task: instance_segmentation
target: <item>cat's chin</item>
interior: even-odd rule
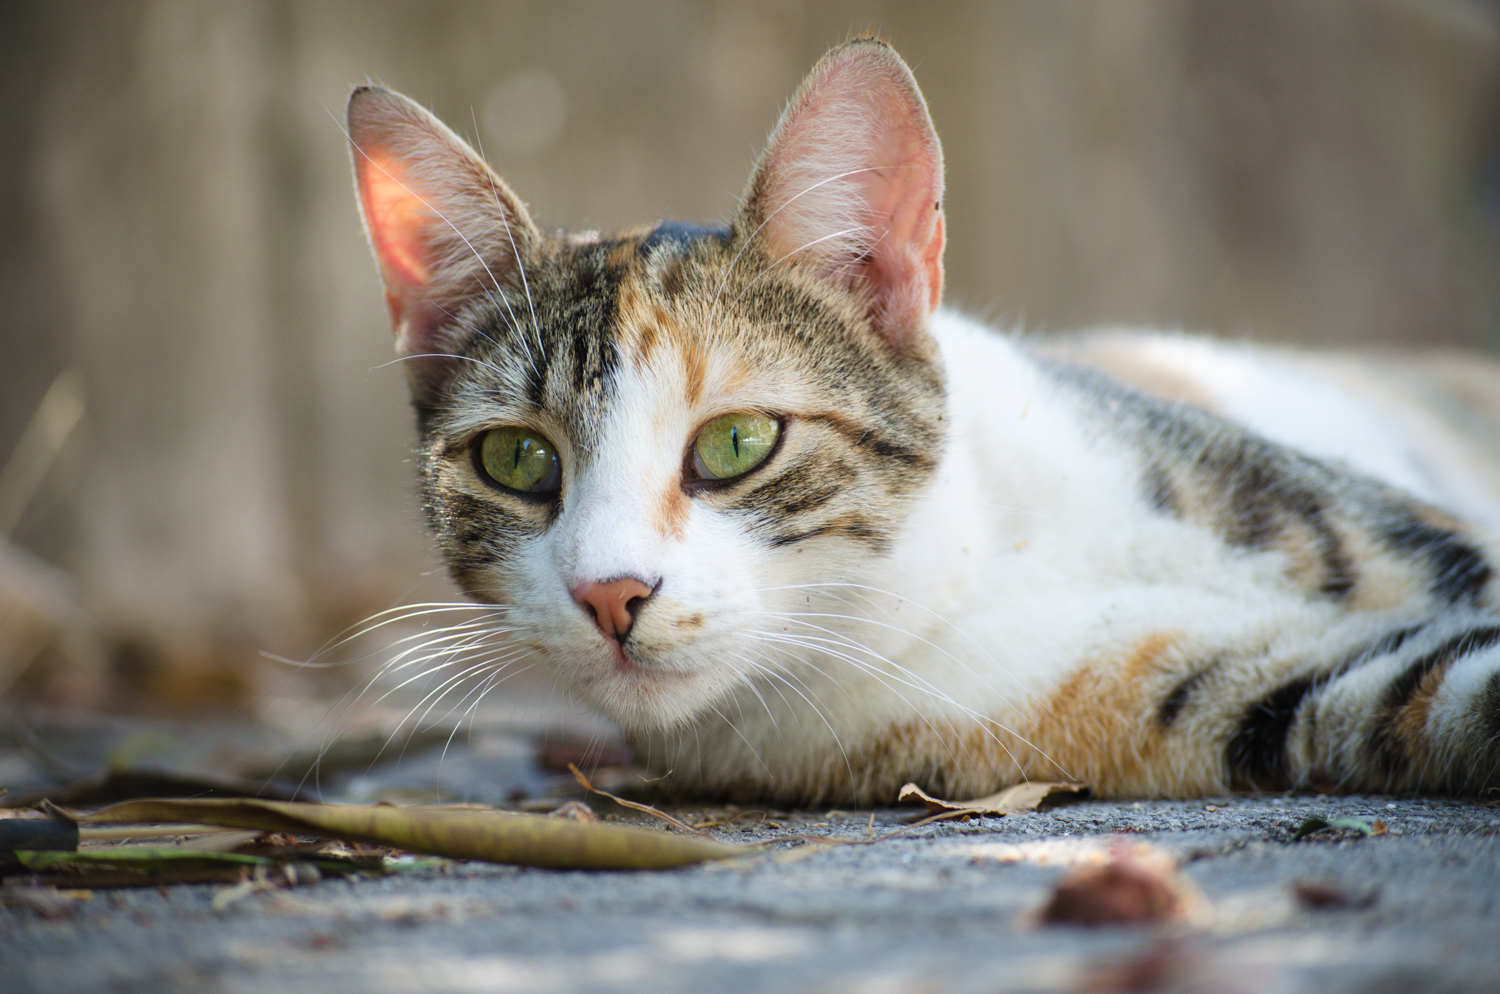
[[[583,703],[613,719],[624,729],[631,732],[655,732],[683,726],[694,720],[728,690],[699,672],[639,664],[626,660],[576,682],[572,691]]]

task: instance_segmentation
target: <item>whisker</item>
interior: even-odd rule
[[[732,721],[715,705],[709,705],[708,709],[718,716],[725,726],[729,727],[744,743],[750,751],[752,756],[765,772],[772,773],[771,768],[764,760],[756,747],[736,724]],[[698,768],[702,768],[701,760]],[[701,752],[701,739],[700,741],[700,754]]]
[[[906,596],[866,584],[844,581],[825,581],[810,583],[760,588],[764,591],[787,590],[805,591],[815,589],[830,592],[857,591],[867,595],[894,598],[900,603],[912,606],[960,637],[980,653],[988,664],[987,671],[1007,675],[1024,695],[1041,704],[1041,699],[1012,674],[1010,668],[1002,664],[982,643],[943,614]],[[858,614],[840,615],[799,612],[793,615],[808,617],[825,617],[858,622],[884,628],[918,639],[924,644],[938,651],[972,675],[979,676],[972,667],[952,653],[907,629]]]
[[[501,285],[485,260],[461,229],[444,214],[387,170],[355,142],[341,123],[341,129],[350,141],[352,147],[372,165],[383,173],[386,177],[419,202],[430,212],[449,227],[458,237],[490,278],[495,289],[500,289]]]
[[[784,261],[807,250],[820,243],[842,237],[860,230],[857,228],[851,228],[826,234],[810,241],[786,253],[766,266],[755,276],[748,281],[731,303],[735,304],[739,303],[754,285],[761,279],[772,272]]]
[[[793,693],[804,701],[813,712],[823,723],[838,748],[851,783],[855,780],[850,758],[839,733],[822,708],[809,696],[810,688],[806,691],[793,682],[791,675],[783,672],[775,667],[747,659],[746,660],[768,679],[778,680],[786,685]],[[778,688],[777,693],[788,706],[788,709],[800,726],[800,718],[795,709],[790,708],[790,703]],[[769,714],[772,723],[780,736],[780,728],[774,714]]]
[[[997,720],[962,704],[927,680],[842,633],[803,620],[795,614],[764,612],[767,617],[778,617],[824,633],[823,637],[777,632],[756,633],[762,639],[806,648],[852,665],[876,679],[915,711],[936,735],[937,730],[926,716],[899,688],[903,686],[949,706],[975,721],[1018,768],[1020,764],[1006,743],[990,729],[990,725],[1025,742],[1023,737]],[[803,614],[803,618],[811,616],[868,622],[910,635],[908,631],[863,617],[847,615]],[[1037,754],[1060,770],[1061,766],[1039,749]],[[948,718],[949,729],[956,737],[957,729]],[[810,585],[795,585],[787,589],[802,589]],[[854,652],[863,653],[871,659],[859,658]],[[866,588],[881,593],[877,588]]]

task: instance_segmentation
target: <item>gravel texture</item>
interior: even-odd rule
[[[1500,991],[1500,807],[1470,800],[1296,796],[1183,802],[1085,802],[1044,813],[928,825],[867,846],[783,842],[749,858],[669,872],[557,872],[477,864],[414,867],[392,876],[232,894],[208,885],[98,892],[51,917],[23,907],[0,907],[0,984],[7,992],[342,992],[763,991],[849,992],[1166,991],[1306,991],[1311,992]],[[1066,874],[1125,855],[1180,866],[1186,913],[1171,924],[1091,926],[1039,924],[1039,912]],[[690,820],[738,818],[711,831],[729,841],[758,841],[797,833],[868,839],[870,812],[767,812],[717,808],[677,812]],[[1293,840],[1298,828],[1312,816],[1362,818],[1383,835],[1336,829]],[[877,811],[875,834],[899,828],[911,811]]]

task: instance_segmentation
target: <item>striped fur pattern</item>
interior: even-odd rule
[[[618,235],[548,234],[465,144],[415,104],[382,89],[360,88],[349,105],[357,186],[418,415],[422,504],[453,577],[488,612],[484,636],[507,647],[486,680],[511,667],[542,666],[579,700],[616,718],[643,758],[678,792],[804,804],[888,802],[907,780],[948,796],[977,796],[1024,778],[1078,778],[1111,796],[1178,796],[1298,788],[1469,793],[1500,785],[1500,545],[1486,529],[1500,526],[1499,371],[1479,360],[1462,365],[1470,403],[1425,404],[1423,390],[1456,380],[1414,374],[1414,366],[1295,355],[1160,334],[1119,331],[1041,343],[998,334],[941,308],[942,158],[915,81],[891,49],[866,39],[830,52],[787,108],[730,224],[703,228],[669,222]],[[737,411],[774,419],[780,434],[766,459],[739,477],[706,480],[694,467],[693,445],[706,424]],[[525,493],[495,483],[479,454],[486,434],[509,427],[536,433],[561,468],[556,489]],[[620,593],[624,627],[604,625],[599,591]]]

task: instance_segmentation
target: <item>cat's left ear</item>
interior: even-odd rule
[[[416,381],[440,377],[458,332],[454,318],[471,297],[519,284],[522,266],[541,238],[524,205],[473,149],[422,107],[398,93],[365,85],[352,92],[348,108],[348,127],[358,196],[368,235],[383,279],[397,349]]]
[[[782,116],[745,192],[736,226],[739,237],[761,239],[772,264],[795,261],[811,263],[820,277],[867,298],[876,330],[899,352],[916,348],[941,295],[944,224],[942,212],[943,172],[941,149],[924,100],[908,67],[890,47],[875,39],[861,39],[831,51],[814,68]]]

